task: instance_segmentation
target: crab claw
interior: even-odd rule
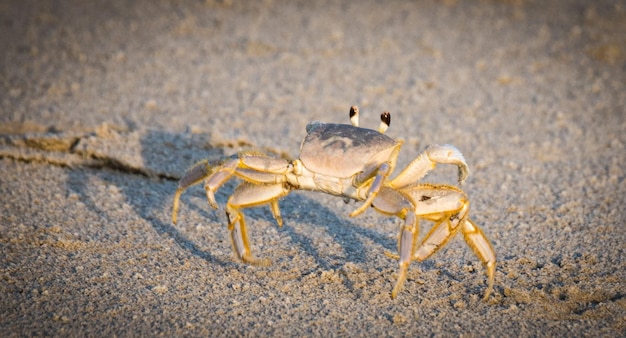
[[[469,168],[463,155],[459,149],[454,146],[447,144],[441,146],[432,146],[428,155],[431,160],[436,163],[458,165],[458,180],[459,184],[463,184],[469,175]]]

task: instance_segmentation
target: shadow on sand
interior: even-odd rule
[[[172,238],[176,244],[193,255],[215,264],[230,266],[239,262],[221,260],[209,252],[200,249],[196,240],[187,237],[177,226],[172,224],[169,216],[172,200],[177,184],[168,173],[177,172],[180,177],[186,168],[202,158],[217,159],[224,156],[224,149],[210,147],[206,136],[175,134],[159,131],[148,131],[142,138],[142,156],[148,172],[161,173],[165,174],[145,179],[129,179],[111,169],[76,170],[68,180],[68,190],[82,196],[82,201],[91,209],[100,214],[104,222],[116,222],[94,197],[88,182],[99,180],[115,186],[123,196],[124,202],[131,206],[136,215],[149,222],[158,234]],[[366,238],[392,252],[396,250],[396,242],[384,234],[356,224],[344,218],[337,216],[337,210],[332,210],[310,198],[299,194],[292,194],[280,200],[285,226],[278,231],[287,235],[295,245],[311,256],[322,269],[337,269],[347,262],[362,263],[366,260],[364,254],[366,248],[362,239]],[[330,257],[323,255],[314,244],[314,238],[292,228],[293,222],[305,223],[311,226],[321,228],[342,247],[342,254],[334,255]],[[220,223],[225,221],[225,217],[216,217],[208,205],[200,206],[189,202],[189,194],[184,194],[181,200],[181,209],[193,210],[212,223]],[[259,218],[275,224],[268,207],[249,209],[244,211],[250,223]],[[238,182],[234,180],[225,185],[217,194],[218,203],[222,206]],[[292,217],[293,211],[297,209],[297,218]]]

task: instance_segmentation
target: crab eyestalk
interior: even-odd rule
[[[353,105],[350,109],[350,110],[349,114],[351,123],[353,126],[358,127],[359,125],[359,110],[357,106],[355,105]]]
[[[391,116],[389,112],[386,111],[381,114],[381,122],[378,128],[378,132],[382,133],[383,135],[390,125],[391,120]]]

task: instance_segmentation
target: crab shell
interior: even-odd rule
[[[391,158],[392,154],[400,142],[374,130],[342,124],[328,124],[316,121],[308,124],[306,128],[307,134],[301,145],[300,152],[300,160],[305,167],[312,172],[331,177],[344,178],[351,177],[370,168],[376,167]]]

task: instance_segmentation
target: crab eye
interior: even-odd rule
[[[391,118],[391,116],[389,112],[386,111],[381,114],[381,122],[387,125],[388,126],[390,126]]]
[[[359,125],[359,110],[357,106],[355,105],[353,105],[350,109],[349,115],[350,117],[351,124],[356,127],[360,126]]]
[[[351,118],[358,114],[359,110],[357,106],[355,105],[353,105],[350,109],[350,118]]]
[[[379,126],[378,130],[380,133],[384,133],[387,129],[389,127],[391,118],[389,112],[386,111],[381,114],[381,122]]]

